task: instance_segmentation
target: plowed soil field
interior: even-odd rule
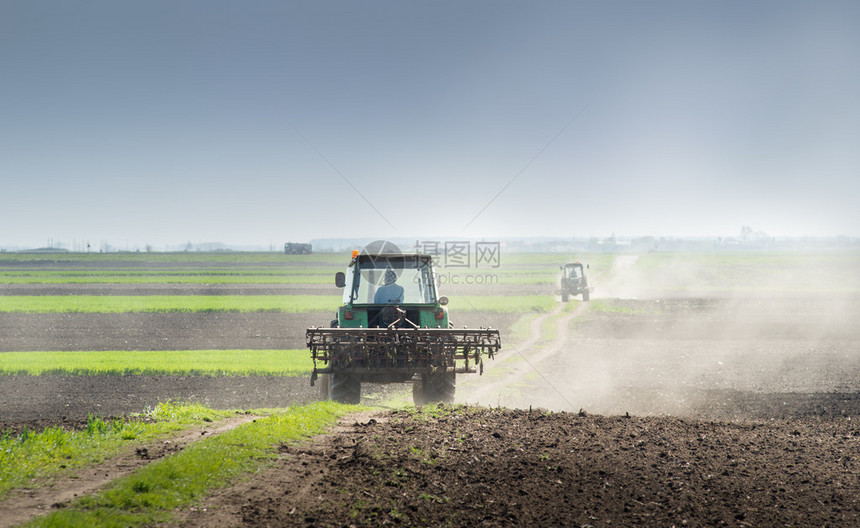
[[[477,408],[445,410],[434,419],[404,411],[389,413],[346,424],[333,433],[302,446],[285,446],[277,468],[218,494],[200,506],[182,513],[181,526],[722,526],[856,526],[860,520],[860,478],[860,429],[854,421],[805,419],[734,423],[664,417],[583,416],[576,413]]]
[[[569,311],[558,310],[535,317],[528,337],[506,345],[482,376],[458,377],[458,402],[468,406],[380,411],[349,418],[328,434],[299,445],[285,445],[276,466],[177,513],[178,526],[856,526],[860,518],[860,298],[851,295],[779,297],[602,299]],[[46,377],[0,376],[0,425],[1,429],[75,421],[84,411],[111,415],[134,411],[164,399],[197,399],[216,407],[249,408],[307,402],[317,396],[305,379],[141,377]],[[330,314],[244,314],[213,320],[215,314],[147,316],[0,316],[4,350],[57,350],[64,342],[73,349],[212,348],[213,331],[220,335],[218,348],[294,348],[308,322],[323,323]],[[510,330],[510,318],[474,313],[472,319],[496,320]]]

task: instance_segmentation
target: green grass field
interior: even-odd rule
[[[102,462],[119,452],[127,444],[147,441],[200,423],[211,422],[233,415],[235,411],[217,411],[194,404],[180,404],[173,402],[165,402],[145,412],[135,420],[104,420],[90,415],[85,429],[81,431],[71,431],[58,427],[50,427],[40,431],[26,430],[18,434],[0,433],[0,498],[11,489],[26,487],[57,474],[67,473],[77,468]]]
[[[33,351],[0,353],[0,375],[31,375],[54,374],[89,375],[145,375],[164,374],[168,375],[255,376],[308,376],[312,369],[312,361],[308,349],[292,350],[181,350],[159,351]]]

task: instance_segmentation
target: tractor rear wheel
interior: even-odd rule
[[[587,289],[583,291],[582,296],[584,302],[588,302],[590,299],[590,293],[588,289]]]
[[[354,374],[342,372],[335,372],[330,375],[329,386],[329,398],[340,403],[353,404],[357,404],[360,402],[361,382],[360,377]]]
[[[416,406],[421,406],[431,403],[450,403],[454,401],[456,389],[456,374],[452,371],[450,372],[446,371],[437,373],[423,374],[420,381],[416,381],[413,385],[413,399]]]
[[[561,294],[561,295],[562,302],[568,302],[569,300],[569,295],[567,291],[568,290],[563,290]]]
[[[315,382],[319,385],[320,393],[320,399],[325,400],[329,399],[330,395],[330,374],[320,374]]]
[[[432,391],[432,401],[450,403],[454,401],[456,389],[456,375],[454,371],[435,374],[430,376],[429,385]]]
[[[422,380],[414,381],[412,389],[413,395],[413,402],[416,407],[421,407],[427,403],[424,393],[424,380],[422,374]]]

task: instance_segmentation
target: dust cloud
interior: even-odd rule
[[[860,261],[857,255],[736,255],[731,256],[675,255],[618,255],[607,269],[589,276],[595,292],[576,317],[559,317],[555,340],[538,340],[527,349],[512,347],[484,379],[466,382],[465,400],[482,404],[610,414],[695,416],[722,419],[764,419],[785,416],[860,414],[860,290],[858,276]]]

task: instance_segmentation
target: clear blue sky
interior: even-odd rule
[[[647,235],[664,236],[733,236],[746,224],[773,235],[860,235],[860,2],[691,2],[175,2],[4,1],[0,10],[0,247],[46,245],[49,240],[160,247],[185,241],[264,245],[326,237],[474,237]]]

